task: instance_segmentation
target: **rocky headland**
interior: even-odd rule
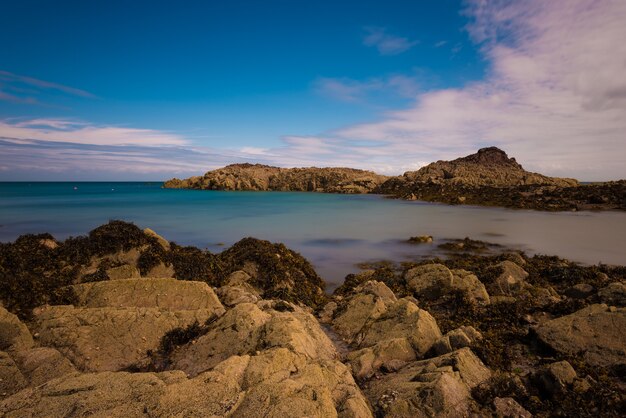
[[[401,264],[378,263],[352,275],[331,295],[325,294],[324,283],[306,259],[282,245],[247,237],[219,254],[171,243],[151,230],[114,220],[82,236],[59,242],[48,234],[22,236],[13,243],[0,244],[0,417],[102,416],[111,417],[483,417],[624,416],[626,400],[626,267],[583,266],[555,257],[527,255],[466,238],[444,244],[448,257]]]
[[[450,161],[436,161],[416,171],[406,172],[401,176],[387,177],[368,171],[345,168],[282,168],[256,164],[235,164],[207,172],[204,176],[192,177],[184,180],[172,179],[164,183],[164,188],[175,188],[213,190],[300,191],[335,193],[367,193],[382,194],[397,198],[451,204],[463,204],[552,211],[599,210],[626,210],[626,180],[581,185],[576,179],[550,177],[527,171],[513,158],[509,158],[505,152],[495,147],[481,148],[477,153]]]
[[[164,188],[179,188],[213,190],[275,191],[290,191],[340,193],[368,193],[389,178],[369,171],[347,168],[282,168],[258,164],[234,164],[215,170],[207,172],[203,176],[193,177],[184,180],[172,179],[165,182]]]

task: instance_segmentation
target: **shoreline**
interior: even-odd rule
[[[498,416],[504,403],[519,416],[549,417],[558,406],[565,414],[594,411],[608,417],[618,416],[626,401],[624,357],[617,352],[626,348],[626,341],[619,324],[626,324],[626,266],[582,265],[552,256],[532,255],[482,241],[458,239],[439,244],[450,256],[395,264],[382,262],[360,266],[331,295],[324,292],[325,285],[308,260],[282,244],[247,237],[217,255],[194,247],[181,247],[152,231],[121,221],[112,221],[81,236],[58,242],[50,234],[26,235],[12,243],[0,244],[0,323],[15,328],[20,340],[9,340],[8,355],[15,373],[23,374],[22,383],[4,387],[0,400],[0,412],[19,411],[26,405],[40,417],[51,411],[37,409],[41,398],[54,408],[72,406],[106,412],[111,407],[98,401],[103,393],[127,407],[142,408],[150,387],[134,383],[138,379],[177,379],[155,385],[191,394],[170,399],[157,390],[158,417],[193,408],[211,408],[229,399],[225,393],[203,387],[211,379],[226,379],[253,407],[234,404],[240,414],[259,414],[255,383],[247,390],[238,386],[230,371],[252,367],[272,382],[273,400],[262,408],[274,408],[277,402],[302,402],[303,393],[288,390],[308,369],[324,375],[325,379],[304,380],[318,393],[332,393],[334,381],[348,393],[321,403],[317,394],[312,403],[331,414],[347,410],[355,416],[414,416],[421,413],[445,414],[452,405],[460,415]],[[46,390],[86,383],[87,387],[76,394],[48,396]],[[216,397],[206,404],[195,398],[195,392]],[[136,388],[115,393],[110,383]],[[412,237],[418,247],[432,237]],[[288,372],[294,361],[298,366],[298,373]],[[576,335],[566,332],[576,323]],[[291,376],[285,381],[271,376]],[[353,400],[346,407],[344,395]],[[121,329],[109,324],[128,324]]]

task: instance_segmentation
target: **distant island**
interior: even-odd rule
[[[382,194],[397,198],[454,204],[464,204],[553,211],[600,210],[626,210],[626,180],[581,185],[576,179],[552,177],[527,171],[513,158],[497,147],[480,148],[477,153],[450,161],[436,161],[416,171],[409,171],[400,176],[389,177],[369,171],[349,168],[281,168],[258,164],[234,164],[208,172],[203,175],[181,180],[176,178],[164,182],[164,188],[211,190],[272,191],[295,191],[360,194],[365,193]]]

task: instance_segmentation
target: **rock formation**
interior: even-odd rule
[[[369,171],[347,168],[281,168],[258,164],[233,164],[216,170],[210,171],[201,176],[182,180],[172,179],[165,182],[164,188],[182,188],[216,190],[284,191],[322,192],[333,193],[368,193],[385,181],[387,177]]]

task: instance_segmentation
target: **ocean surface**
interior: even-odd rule
[[[468,237],[511,246],[528,252],[555,255],[588,264],[602,263],[626,265],[626,212],[564,212],[558,213],[435,204],[394,200],[372,195],[344,195],[285,192],[227,192],[161,189],[162,183],[129,182],[125,183],[25,183],[0,183],[0,242],[14,241],[20,234],[49,232],[58,239],[85,234],[109,220],[118,219],[133,222],[143,228],[148,226],[169,240],[182,245],[192,245],[218,252],[247,236],[284,243],[309,259],[331,288],[342,282],[345,275],[358,271],[356,264],[367,261],[388,260],[400,261],[421,259],[436,253],[436,245],[447,239]],[[433,244],[410,245],[405,242],[410,236],[430,234],[436,239]]]

